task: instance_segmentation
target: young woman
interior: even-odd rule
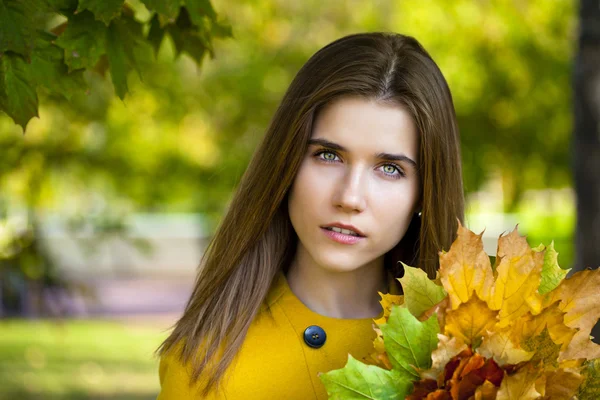
[[[414,38],[397,34],[371,33],[345,36],[315,53],[298,73],[285,94],[261,144],[240,183],[232,203],[205,254],[188,306],[169,337],[160,345],[160,400],[201,398],[216,399],[324,399],[328,397],[317,374],[345,366],[349,353],[359,359],[372,352],[372,322],[381,312],[379,292],[400,291],[394,278],[403,276],[400,261],[422,268],[433,278],[437,269],[438,253],[452,244],[458,221],[463,219],[463,197],[458,129],[450,91],[437,65]]]

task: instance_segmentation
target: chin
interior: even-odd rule
[[[368,259],[362,262],[355,257],[348,255],[340,255],[328,254],[327,256],[319,258],[317,263],[324,269],[331,272],[349,272],[354,271],[359,269],[363,266],[369,263]]]

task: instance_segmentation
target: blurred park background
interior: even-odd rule
[[[284,92],[296,72],[316,50],[343,35],[361,31],[395,31],[415,36],[433,56],[450,84],[461,130],[468,227],[485,232],[486,250],[494,255],[497,236],[519,224],[519,231],[527,235],[531,245],[555,243],[561,266],[575,265],[576,198],[572,168],[574,119],[572,77],[578,37],[578,3],[573,0],[337,1],[239,0],[231,3],[223,0],[201,1],[205,15],[212,19],[210,3],[222,24],[210,32],[211,41],[184,40],[176,29],[165,35],[151,28],[198,23],[193,17],[178,14],[179,1],[126,0],[127,12],[149,42],[134,48],[156,53],[136,74],[133,70],[118,82],[105,57],[99,57],[93,68],[83,68],[81,78],[87,89],[73,93],[69,101],[40,83],[39,92],[39,118],[30,119],[25,131],[4,113],[0,118],[0,399],[154,399],[159,390],[157,361],[152,355],[185,305],[202,252]],[[47,20],[47,30],[64,25],[65,17],[58,14]],[[9,0],[0,0],[0,22],[8,9]],[[60,0],[68,6],[78,7],[77,1]],[[92,36],[87,43],[93,46],[98,39]]]

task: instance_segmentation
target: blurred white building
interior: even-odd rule
[[[41,222],[41,239],[62,275],[91,289],[92,297],[76,290],[63,299],[52,295],[42,301],[48,303],[56,302],[52,307],[57,309],[67,307],[70,314],[82,316],[110,316],[167,313],[178,313],[182,311],[191,292],[199,263],[210,238],[204,229],[201,216],[196,214],[132,214],[125,222],[126,229],[121,234],[99,235],[90,228],[73,231],[68,228],[68,221],[60,216],[47,216]],[[486,253],[495,255],[499,234],[513,230],[517,222],[515,216],[499,213],[469,214],[466,219],[466,226],[478,233],[485,230],[483,237]]]
[[[92,230],[71,232],[65,220],[56,216],[45,218],[42,222],[41,234],[45,245],[62,272],[69,276],[103,278],[109,277],[172,278],[178,277],[187,278],[194,275],[209,239],[202,227],[201,216],[194,214],[134,214],[127,218],[125,232],[109,236],[97,235]]]

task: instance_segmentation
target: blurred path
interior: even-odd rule
[[[149,324],[167,329],[179,318],[191,293],[193,286],[194,276],[172,278],[144,278],[140,277],[130,278],[110,278],[96,279],[85,282],[94,296],[77,297],[70,299],[72,316],[78,318],[113,319],[140,324]]]

